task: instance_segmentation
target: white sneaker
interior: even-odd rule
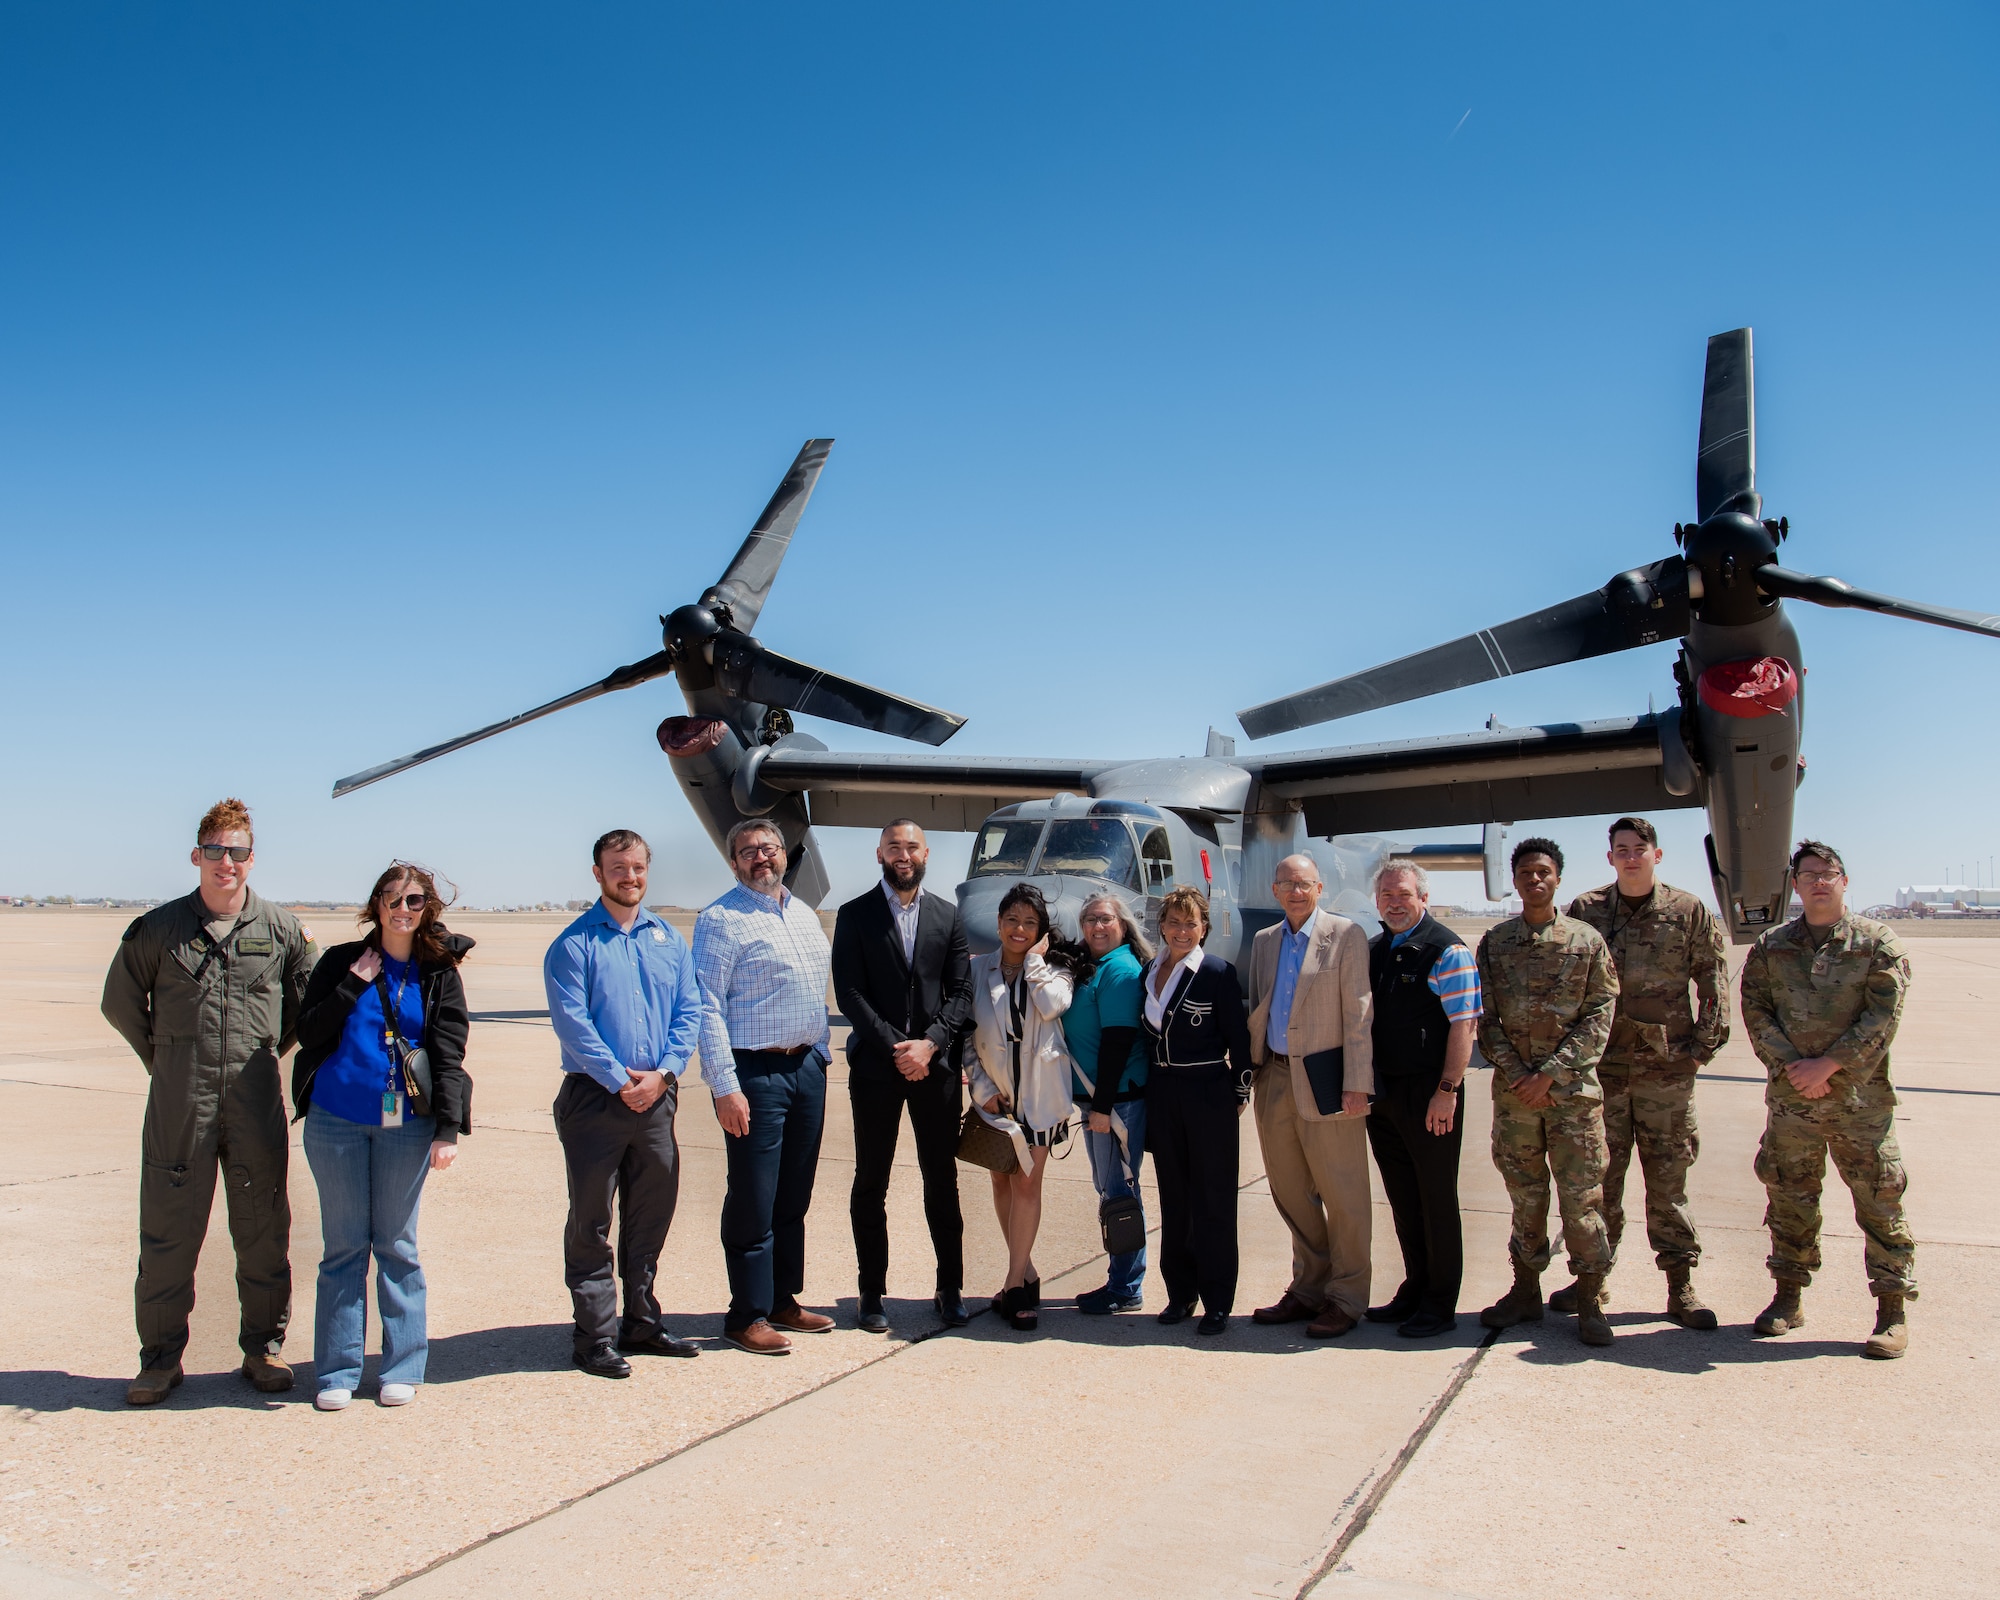
[[[319,1390],[315,1398],[315,1408],[324,1411],[333,1412],[347,1409],[353,1394],[349,1389],[335,1388]]]
[[[385,1383],[380,1386],[378,1404],[387,1407],[401,1406],[411,1403],[417,1395],[416,1386],[405,1383]]]

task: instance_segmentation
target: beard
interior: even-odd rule
[[[782,883],[782,875],[775,863],[768,860],[759,860],[745,874],[739,874],[739,881],[762,894],[773,897]]]
[[[640,905],[644,897],[646,885],[641,882],[636,884],[628,883],[618,885],[606,884],[602,886],[603,897],[613,904],[628,908]]]
[[[921,884],[925,876],[925,864],[905,861],[898,863],[882,863],[883,876],[900,893],[905,893]]]

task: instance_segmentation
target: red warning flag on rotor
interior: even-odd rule
[[[1721,714],[1742,718],[1757,718],[1782,712],[1797,698],[1798,678],[1790,663],[1782,658],[1768,656],[1762,658],[1721,663],[1704,670],[1697,685],[1702,703]]]

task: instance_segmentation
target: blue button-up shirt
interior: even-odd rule
[[[544,963],[545,986],[564,1071],[585,1073],[613,1093],[628,1083],[632,1070],[662,1070],[678,1078],[697,1048],[701,1021],[701,995],[690,950],[680,933],[643,907],[629,929],[622,929],[600,901],[563,931],[548,950]]]
[[[1289,1018],[1302,966],[1317,919],[1316,913],[1299,930],[1292,930],[1287,919],[1280,936],[1279,957],[1267,1027],[1267,1046],[1272,1053],[1281,1056],[1289,1054]]]
[[[698,914],[694,936],[694,958],[705,1000],[700,1039],[704,1077],[715,1095],[737,1091],[733,1051],[783,1049],[811,1046],[828,1055],[829,1027],[826,997],[830,973],[830,950],[816,911],[785,889],[775,898],[738,884]]]

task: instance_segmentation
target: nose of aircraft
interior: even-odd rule
[[[1073,940],[1079,938],[1079,913],[1088,899],[1106,887],[1095,880],[1058,874],[1018,878],[999,875],[970,879],[960,884],[957,891],[963,925],[971,953],[978,954],[998,948],[997,916],[1000,900],[1017,882],[1029,882],[1041,891],[1063,936]]]

